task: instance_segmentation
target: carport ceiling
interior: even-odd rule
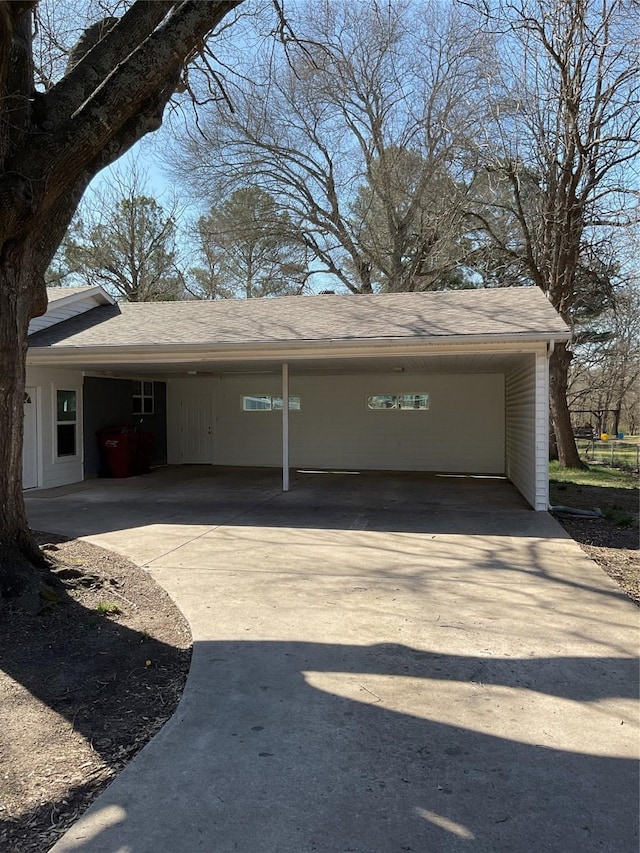
[[[401,357],[316,359],[297,360],[290,363],[290,375],[328,375],[382,373],[398,372],[408,374],[470,374],[503,373],[523,362],[528,353],[476,353],[464,354]],[[152,363],[139,364],[123,360],[122,364],[110,362],[108,371],[103,364],[89,362],[84,365],[85,372],[110,376],[135,376],[146,375],[167,378],[202,376],[281,374],[281,362],[272,360],[250,361],[236,361],[228,360],[212,362],[204,360],[178,364]]]

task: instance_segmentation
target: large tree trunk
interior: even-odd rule
[[[551,418],[551,414],[549,411],[549,459],[556,461],[558,460],[558,449],[556,437],[553,425],[553,421]]]
[[[551,356],[549,365],[550,379],[550,406],[557,450],[557,456],[561,467],[585,469],[587,467],[578,454],[567,401],[568,370],[572,355],[568,350],[565,342],[557,343]]]
[[[22,441],[28,322],[46,310],[45,272],[61,240],[90,178],[126,152],[136,141],[161,126],[164,107],[178,85],[183,68],[195,52],[200,52],[209,33],[243,0],[171,0],[133,3],[85,57],[69,68],[65,76],[45,92],[35,92],[31,18],[38,1],[0,2],[0,430],[0,599],[41,588],[46,576],[33,569],[46,564],[28,530],[22,491]]]
[[[30,317],[39,310],[37,292],[33,285],[32,268],[27,254],[14,246],[0,258],[0,403],[0,419],[3,429],[0,439],[0,600],[14,597],[41,583],[42,579],[34,570],[34,566],[44,567],[46,563],[32,537],[26,519],[22,487],[22,458],[24,405],[27,341],[27,331]]]
[[[620,425],[622,406],[622,402],[619,398],[613,411],[613,423],[612,434],[615,438],[620,432]]]

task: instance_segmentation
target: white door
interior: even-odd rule
[[[179,406],[179,434],[180,462],[187,464],[213,464],[213,399],[210,393],[187,393],[180,395]]]
[[[38,486],[38,434],[37,411],[37,393],[35,388],[26,388],[24,402],[24,434],[22,471],[23,481],[23,489],[34,488]]]

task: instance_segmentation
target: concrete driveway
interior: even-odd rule
[[[530,512],[510,485],[500,480],[411,476],[303,475],[288,494],[280,493],[277,473],[219,472],[214,469],[168,469],[143,478],[92,482],[27,497],[33,527],[80,536],[125,554],[142,565],[169,591],[190,622],[195,642],[191,672],[177,713],[53,850],[99,853],[343,853],[447,853],[451,851],[530,853],[635,853],[638,843],[637,610],[547,514]]]

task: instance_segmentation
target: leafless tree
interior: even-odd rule
[[[611,280],[601,262],[601,241],[609,229],[637,219],[638,158],[640,153],[640,7],[625,0],[501,0],[469,3],[477,11],[479,24],[495,39],[497,61],[487,72],[487,110],[484,139],[478,138],[479,154],[486,166],[478,175],[471,219],[477,230],[477,239],[495,250],[502,263],[543,290],[563,318],[572,326],[588,292],[601,297]],[[582,467],[573,437],[567,400],[567,376],[572,354],[569,346],[557,343],[550,361],[551,413],[561,466]]]
[[[63,67],[55,62],[46,75],[34,65],[34,14],[39,13],[37,0],[1,1],[0,11],[0,365],[0,596],[7,597],[36,582],[34,566],[43,563],[26,523],[21,483],[23,410],[28,321],[46,310],[45,272],[58,247],[89,181],[101,169],[114,161],[139,139],[161,125],[165,106],[179,85],[189,57],[204,49],[205,40],[231,11],[239,6],[239,0],[141,0],[116,7],[117,23],[105,28],[92,48]],[[37,88],[36,77],[48,78]]]
[[[630,282],[616,293],[614,306],[600,316],[594,339],[580,345],[576,350],[569,374],[568,400],[571,413],[579,412],[580,416],[574,415],[574,422],[582,417],[588,420],[590,412],[599,432],[609,432],[615,435],[623,428],[634,432],[638,421],[640,397],[640,288],[637,282]]]
[[[467,163],[463,154],[473,130],[482,55],[481,44],[464,11],[444,2],[371,2],[355,4],[347,0],[320,0],[289,11],[293,38],[266,54],[256,50],[254,66],[241,69],[230,95],[233,110],[215,104],[201,125],[205,138],[191,138],[186,159],[194,188],[204,184],[215,198],[256,182],[273,196],[299,228],[315,260],[315,270],[335,277],[343,287],[353,292],[427,289],[443,284],[463,259],[461,205]]]

